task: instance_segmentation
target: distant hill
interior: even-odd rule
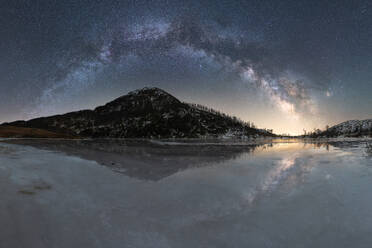
[[[211,110],[200,108],[199,105],[184,103],[168,93],[158,88],[144,88],[129,93],[93,110],[85,110],[59,115],[34,119],[27,121],[18,121],[4,124],[8,126],[27,128],[35,128],[52,132],[75,136],[97,138],[191,138],[227,136],[238,137],[259,135],[262,136],[274,136],[271,132],[255,128],[248,124],[236,118]]]
[[[364,120],[352,120],[346,121],[331,127],[324,131],[312,134],[312,136],[319,137],[333,137],[346,136],[351,137],[368,136],[372,136],[372,119],[368,119]]]

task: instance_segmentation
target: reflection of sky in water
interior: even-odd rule
[[[369,234],[372,229],[372,184],[371,158],[365,155],[365,144],[307,144],[293,143],[275,143],[257,147],[254,151],[220,146],[216,148],[209,147],[137,146],[124,149],[128,164],[135,164],[140,153],[145,155],[142,163],[150,163],[149,167],[144,167],[150,175],[143,176],[144,171],[128,174],[115,172],[92,161],[59,153],[22,146],[0,144],[0,186],[3,190],[2,198],[11,208],[0,204],[0,222],[8,228],[0,234],[0,240],[7,242],[8,247],[17,247],[16,241],[8,238],[16,236],[26,244],[35,244],[46,238],[49,245],[62,244],[66,247],[74,247],[77,237],[90,247],[120,247],[124,244],[134,247],[363,247],[372,242]],[[182,161],[187,162],[176,170],[164,171]],[[20,189],[24,192],[34,191],[33,195],[19,194]],[[216,154],[221,156],[216,159],[209,159]],[[196,166],[187,166],[199,160]],[[53,226],[51,230],[46,230],[45,226]],[[14,218],[18,221],[19,225],[14,225]],[[105,152],[99,156],[108,156]],[[111,149],[117,149],[111,144]]]

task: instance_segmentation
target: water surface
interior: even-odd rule
[[[369,247],[372,242],[372,164],[371,153],[364,142],[350,142],[306,143],[299,141],[252,144],[233,143],[229,144],[202,143],[184,144],[180,143],[136,141],[59,141],[24,140],[0,143],[0,186],[1,190],[0,213],[0,247],[196,247]]]

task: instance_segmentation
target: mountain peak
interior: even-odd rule
[[[155,87],[143,87],[145,88],[135,90],[128,93],[128,95],[138,95],[147,94],[164,95],[170,95],[169,93],[159,88]]]
[[[132,91],[127,94],[120,97],[102,106],[97,107],[94,111],[95,111],[101,114],[106,113],[122,112],[122,111],[134,113],[140,113],[156,111],[157,112],[167,109],[179,106],[181,103],[178,99],[167,92],[161,89],[154,87],[147,87]]]
[[[182,102],[164,90],[154,87],[146,87],[131,92],[93,110],[73,112],[62,115],[35,119],[26,122],[10,123],[15,126],[35,128],[71,134],[83,137],[139,138],[160,137],[165,138],[176,137],[180,138],[189,137],[215,137],[223,135],[234,136],[238,137],[256,135],[273,135],[271,134],[254,128],[237,119],[221,113],[201,109],[191,104],[187,104]]]
[[[127,94],[122,96],[107,104],[105,105],[119,104],[123,102],[143,102],[151,102],[153,103],[158,102],[162,102],[162,104],[167,103],[165,102],[172,103],[180,103],[180,101],[175,97],[166,91],[156,87],[144,87],[144,88],[131,91]]]

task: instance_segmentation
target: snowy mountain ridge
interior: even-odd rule
[[[349,120],[333,126],[322,132],[317,136],[327,136],[331,137],[342,136],[356,136],[367,135],[371,135],[372,131],[372,119],[367,119],[363,120]]]
[[[346,121],[342,123],[336,125],[331,128],[332,129],[336,130],[337,132],[346,133],[351,132],[351,133],[359,131],[367,131],[371,129],[372,127],[372,119],[367,119],[365,120],[352,120]]]

